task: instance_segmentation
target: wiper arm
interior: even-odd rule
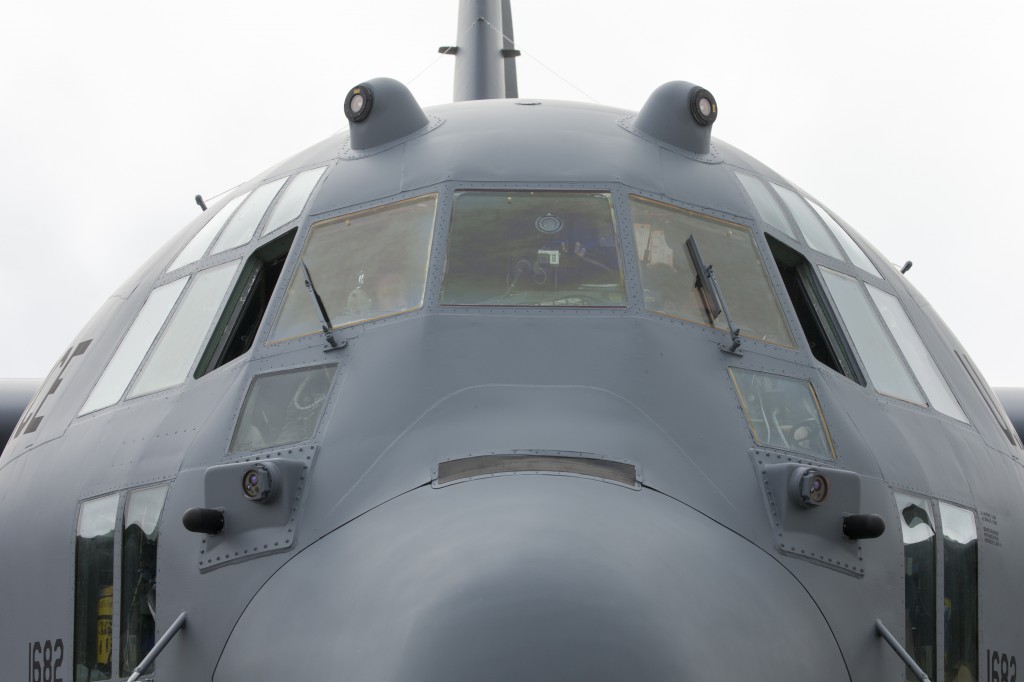
[[[344,340],[338,341],[334,337],[329,317],[321,298],[315,288],[310,272],[304,260],[299,260],[304,273],[304,281],[306,288],[309,293],[320,321],[322,330],[326,341],[324,348],[325,352],[342,348],[348,343]]]
[[[726,302],[713,271],[713,265],[705,265],[699,248],[693,234],[687,240],[686,244],[697,273],[697,279],[694,285],[701,289],[707,305],[712,324],[719,314],[724,313],[732,339],[731,347],[721,346],[722,351],[738,354],[738,349],[741,344],[740,329],[733,324]]]

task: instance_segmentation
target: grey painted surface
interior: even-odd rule
[[[715,678],[764,679],[766,662],[779,649],[802,652],[772,667],[785,679],[848,679],[842,657],[821,613],[797,580],[770,555],[707,518],[655,492],[573,477],[507,476],[456,484],[439,491],[424,486],[364,515],[302,552],[266,584],[237,625],[214,677],[217,682],[258,679],[286,679],[300,668],[309,679],[364,680],[567,680],[706,680],[712,660]],[[252,649],[252,642],[270,642],[289,630],[306,633],[294,646]],[[794,626],[779,630],[780,619]]]
[[[903,554],[893,488],[953,502],[979,512],[979,537],[990,530],[980,550],[980,648],[1021,655],[1018,622],[1024,591],[1016,572],[1023,559],[1021,450],[1011,442],[956,354],[965,350],[884,257],[853,234],[884,277],[871,282],[900,299],[971,423],[965,425],[926,407],[891,399],[835,373],[813,358],[766,242],[768,234],[817,263],[856,277],[871,277],[763,225],[732,172],[738,169],[792,188],[784,178],[717,139],[703,158],[634,129],[632,112],[576,103],[487,100],[431,108],[426,127],[384,131],[377,146],[354,150],[346,133],[309,148],[233,192],[321,164],[330,166],[305,213],[252,350],[198,379],[79,417],[78,412],[152,288],[174,279],[164,269],[210,216],[198,216],[113,297],[69,346],[69,361],[43,383],[49,399],[29,408],[39,427],[12,440],[0,458],[0,542],[4,580],[0,597],[0,666],[4,679],[24,679],[26,645],[45,640],[73,641],[74,521],[82,499],[168,481],[158,557],[158,631],[185,610],[189,622],[156,663],[158,681],[340,676],[344,679],[706,679],[710,678],[903,680],[904,666],[874,632],[876,618],[903,637]],[[472,188],[588,190],[613,194],[628,297],[623,309],[444,308],[438,303],[453,192]],[[430,192],[440,198],[423,309],[334,332],[348,346],[325,354],[319,333],[269,345],[270,328],[312,222]],[[626,204],[633,193],[750,227],[797,344],[791,349],[745,338],[740,356],[721,352],[727,333],[646,312]],[[774,509],[764,479],[759,453],[727,370],[753,369],[812,382],[838,458],[812,463],[845,482],[842,495],[814,510]],[[295,534],[287,551],[259,553],[200,571],[204,540],[179,523],[186,508],[208,504],[210,468],[268,454],[301,461],[315,451],[288,524]],[[260,373],[337,362],[338,372],[314,438],[268,452],[227,454],[247,388]],[[598,457],[629,462],[639,470],[640,491],[592,479],[525,474],[431,486],[438,463],[448,459],[494,453]],[[882,515],[888,531],[853,548],[839,533],[843,512]],[[280,232],[201,261],[196,270],[250,255]],[[855,556],[857,572],[830,566],[827,558]],[[229,518],[219,546],[236,543]],[[770,451],[778,461],[804,461],[790,452]],[[228,507],[237,517],[252,504],[235,500]]]

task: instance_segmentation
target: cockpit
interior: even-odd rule
[[[830,212],[797,192],[743,172],[734,173],[765,233],[758,235],[755,221],[674,203],[621,186],[467,187],[446,183],[427,193],[377,201],[368,207],[324,213],[303,233],[300,218],[326,173],[319,167],[269,181],[224,203],[172,259],[80,413],[84,414],[198,379],[250,350],[260,329],[270,326],[261,354],[322,334],[329,335],[420,311],[461,314],[505,310],[511,314],[637,315],[732,336],[731,352],[758,346],[773,355],[799,350],[798,328],[816,360],[860,385],[871,385],[882,395],[939,412],[962,423],[969,423],[909,318],[877,267]],[[755,442],[829,459],[836,457],[811,380],[734,368],[730,376]],[[265,374],[253,378],[229,449],[244,452],[312,438],[321,410],[297,404],[274,410],[274,381],[306,386],[309,371],[321,378],[309,404],[323,405],[336,365]],[[280,415],[302,413],[301,429]],[[304,240],[293,263],[288,258],[297,239]],[[274,295],[280,276],[289,278],[282,294]],[[796,327],[787,319],[784,301],[795,311]]]

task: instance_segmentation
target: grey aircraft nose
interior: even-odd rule
[[[228,641],[214,678],[218,682],[250,680],[435,680],[477,682],[484,680],[845,680],[850,678],[827,622],[802,586],[770,555],[691,508],[653,491],[571,476],[520,474],[461,482],[438,489],[423,486],[375,509],[322,538],[286,564],[253,599]]]

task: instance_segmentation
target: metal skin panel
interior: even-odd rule
[[[204,536],[197,562],[203,572],[230,563],[248,560],[258,555],[289,550],[295,538],[295,514],[300,503],[306,475],[314,453],[311,448],[298,448],[246,458],[239,462],[212,467],[206,471],[204,483],[204,507],[222,510],[224,514],[224,528],[220,533]],[[251,469],[254,463],[272,467],[272,496],[267,501],[253,502],[238,494],[243,473]]]
[[[307,208],[251,351],[200,378],[79,417],[82,404],[153,288],[172,280],[165,268],[207,220],[199,215],[127,282],[74,341],[40,395],[49,395],[37,430],[13,438],[0,461],[0,678],[21,679],[32,642],[72,641],[75,522],[81,500],[169,481],[159,540],[157,632],[185,610],[188,624],[158,659],[155,680],[334,678],[342,662],[350,679],[601,679],[853,679],[903,679],[905,666],[874,632],[876,618],[903,639],[903,554],[893,488],[958,504],[979,514],[980,648],[1024,658],[1018,635],[1024,588],[1015,571],[1024,561],[1020,500],[1024,481],[1020,459],[957,356],[964,348],[884,257],[853,234],[886,278],[871,283],[898,297],[971,422],[964,425],[927,408],[884,397],[814,360],[767,245],[764,227],[732,173],[737,169],[791,188],[792,184],[740,151],[712,138],[717,163],[706,163],[629,131],[630,111],[559,101],[527,106],[508,99],[432,107],[423,132],[353,156],[344,133],[317,144],[215,201],[211,209],[266,180],[321,165],[331,166]],[[456,309],[438,304],[453,192],[480,188],[610,192],[614,201],[629,305],[621,309]],[[204,540],[179,522],[186,508],[206,505],[204,482],[209,468],[267,452],[227,454],[248,386],[257,375],[326,363],[339,365],[317,432],[299,446],[317,451],[295,516],[292,548],[200,572],[196,562]],[[424,307],[416,311],[338,330],[347,347],[325,354],[319,332],[270,345],[268,334],[313,222],[428,193],[439,195]],[[863,575],[851,575],[781,551],[751,449],[755,445],[728,369],[766,372],[812,382],[835,447],[836,461],[813,464],[860,476],[859,511],[882,515],[888,529],[882,537],[860,542]],[[739,356],[720,351],[727,333],[646,312],[627,206],[632,193],[749,227],[796,342],[795,350],[744,338]],[[636,464],[641,490],[584,478],[525,473],[430,487],[437,463],[462,456],[558,451]],[[857,277],[858,270],[772,232],[811,263]],[[190,273],[251,254],[276,234],[181,269]],[[70,652],[59,673],[72,680]]]
[[[587,479],[544,476],[510,476],[455,484],[439,491],[423,487],[363,516],[314,544],[273,577],[254,599],[233,632],[213,679],[217,682],[258,679],[285,679],[299,668],[311,679],[362,680],[551,680],[788,679],[849,679],[842,656],[820,612],[798,582],[771,556],[690,509],[650,490],[637,491]],[[287,647],[265,646],[290,630],[304,633]],[[792,656],[774,656],[778,649],[794,652]]]

